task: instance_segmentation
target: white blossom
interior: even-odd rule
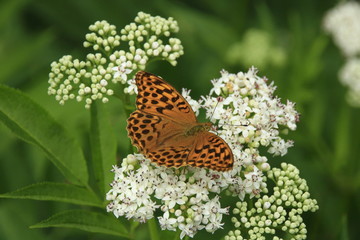
[[[350,57],[354,56],[360,53],[360,4],[355,1],[348,1],[341,3],[332,9],[328,11],[324,18],[324,29],[333,36],[334,40],[336,44],[341,50],[345,56]]]
[[[175,224],[177,223],[177,219],[175,218],[170,218],[169,215],[170,217],[169,211],[166,211],[162,216],[158,218],[161,229],[163,230],[168,229],[166,230],[176,231],[176,229]]]
[[[114,67],[111,69],[115,72],[113,76],[114,79],[118,79],[119,82],[125,83],[127,81],[127,77],[132,71],[131,69],[127,69],[127,64],[126,62],[116,67]]]
[[[283,233],[284,235],[291,234],[293,239],[306,239],[306,226],[303,222],[301,214],[309,211],[313,212],[319,209],[316,199],[311,199],[308,187],[305,180],[299,176],[299,170],[294,166],[290,164],[282,163],[280,168],[274,168],[267,173],[268,178],[274,181],[275,185],[272,195],[264,195],[255,200],[251,206],[245,201],[236,202],[236,206],[233,210],[233,216],[232,221],[234,224],[235,230],[230,231],[225,237],[226,240],[235,239],[249,236],[245,239],[265,239],[273,237],[273,239],[279,239],[278,236]]]
[[[141,154],[133,154],[124,159],[121,167],[114,166],[113,170],[115,174],[114,180],[111,185],[112,189],[107,194],[106,199],[110,201],[107,207],[107,211],[112,212],[116,217],[123,216],[143,222],[154,217],[154,213],[156,209],[161,209],[164,213],[162,216],[158,217],[160,228],[174,231],[177,227],[182,231],[181,235],[193,236],[197,231],[206,227],[207,231],[213,232],[222,227],[222,214],[228,214],[227,208],[221,208],[218,196],[209,199],[209,193],[213,192],[217,193],[228,184],[220,179],[213,180],[214,175],[202,169],[194,168],[185,168],[181,170],[162,167],[153,164]],[[183,205],[187,211],[181,211]],[[189,178],[188,175],[194,176]],[[130,166],[138,166],[135,168]]]
[[[197,167],[167,168],[153,164],[141,154],[128,155],[123,161],[121,167],[114,166],[115,178],[112,188],[107,194],[107,198],[110,202],[107,209],[117,216],[124,216],[143,221],[153,217],[155,209],[160,209],[163,213],[158,219],[161,228],[173,231],[177,229],[181,230],[180,237],[188,236],[193,237],[197,231],[204,229],[212,233],[223,226],[222,219],[224,214],[228,214],[228,208],[221,207],[219,195],[225,190],[240,200],[244,200],[245,196],[258,197],[260,193],[266,189],[265,178],[262,173],[271,169],[267,158],[260,153],[259,147],[263,146],[271,153],[275,155],[285,155],[292,142],[281,139],[279,128],[295,130],[298,119],[298,115],[294,108],[294,104],[289,101],[285,104],[281,103],[280,99],[272,95],[275,89],[272,83],[268,84],[267,79],[258,77],[255,69],[251,68],[247,73],[231,74],[225,71],[221,71],[221,77],[212,81],[214,85],[210,95],[204,96],[198,101],[191,99],[189,90],[183,90],[183,95],[196,113],[205,109],[207,117],[215,124],[214,133],[220,136],[228,143],[235,157],[233,169],[226,172],[219,172]],[[136,89],[135,85],[132,91]]]
[[[109,101],[108,96],[113,95],[115,90],[119,89],[116,84],[123,84],[124,92],[116,94],[136,94],[136,89],[131,81],[128,80],[130,75],[138,70],[144,70],[150,60],[164,60],[175,66],[179,57],[184,54],[183,47],[180,40],[170,35],[179,31],[178,23],[172,18],[165,19],[159,16],[152,16],[143,12],[139,12],[132,23],[128,24],[121,31],[119,36],[115,26],[110,24],[106,21],[97,21],[89,27],[90,33],[86,34],[83,46],[87,48],[91,48],[96,52],[87,54],[85,62],[78,60],[69,55],[63,57],[51,64],[51,71],[49,75],[49,80],[48,95],[55,95],[55,99],[63,106],[67,100],[75,99],[79,102],[84,100],[85,104],[85,108],[89,109],[94,101],[99,100],[104,103]]]
[[[352,58],[347,61],[340,71],[339,74],[340,81],[346,86],[348,87],[347,100],[351,105],[359,107],[360,105],[360,59],[358,58]]]

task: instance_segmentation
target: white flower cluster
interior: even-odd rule
[[[360,4],[354,1],[350,1],[341,3],[331,10],[325,15],[323,24],[325,30],[332,35],[336,44],[341,50],[345,56],[350,57],[360,54]]]
[[[279,98],[274,96],[275,86],[267,83],[268,79],[258,77],[256,68],[250,68],[247,73],[240,72],[237,74],[231,74],[225,71],[221,72],[221,78],[212,80],[213,86],[209,95],[203,98],[202,107],[206,109],[207,116],[218,128],[215,132],[224,139],[231,147],[236,160],[240,162],[240,165],[250,166],[255,165],[262,170],[269,169],[266,157],[260,155],[258,149],[260,146],[267,147],[270,154],[283,156],[287,153],[287,149],[293,145],[292,141],[281,138],[280,133],[285,133],[287,129],[296,130],[296,124],[299,119],[299,115],[294,108],[294,103],[287,101],[286,104],[281,103]]]
[[[275,235],[273,239],[281,239],[280,232],[291,235],[291,239],[306,239],[307,230],[302,218],[301,214],[309,211],[313,212],[319,209],[316,199],[311,199],[308,187],[306,181],[299,176],[299,170],[291,164],[281,163],[281,169],[274,168],[268,172],[268,178],[273,180],[275,184],[272,195],[264,195],[255,202],[254,207],[250,207],[246,202],[238,202],[232,213],[238,217],[231,217],[236,230],[229,232],[224,240],[240,240],[253,239],[264,240],[271,235]]]
[[[181,236],[192,236],[199,230],[205,228],[208,232],[213,232],[221,227],[222,215],[228,211],[220,206],[218,194],[224,191],[243,200],[247,194],[250,198],[259,196],[260,192],[266,192],[266,179],[263,175],[263,171],[268,171],[270,167],[266,157],[260,155],[258,148],[261,146],[268,147],[268,151],[276,155],[284,155],[292,144],[280,138],[280,128],[295,130],[298,115],[294,108],[294,104],[288,101],[286,105],[281,103],[279,99],[271,95],[276,88],[271,84],[267,86],[266,79],[258,77],[254,68],[245,73],[231,74],[223,71],[221,79],[213,80],[214,87],[211,91],[211,95],[204,97],[199,101],[194,101],[189,95],[189,91],[184,90],[183,95],[196,112],[201,108],[205,108],[208,116],[219,127],[216,131],[230,146],[235,157],[234,168],[229,172],[218,172],[210,170],[190,167],[184,167],[179,169],[167,168],[150,164],[150,160],[146,159],[141,155],[129,155],[123,162],[121,168],[114,167],[116,176],[110,191],[107,195],[107,199],[112,201],[108,207],[108,211],[113,211],[116,216],[124,216],[142,221],[152,218],[155,209],[159,208],[165,213],[158,219],[162,229],[174,230],[178,228],[182,231]],[[209,199],[209,193],[216,194],[213,198]],[[135,194],[141,194],[140,198]]]
[[[194,112],[198,112],[199,107],[205,109],[207,117],[216,127],[215,133],[224,139],[228,144],[232,150],[234,157],[234,165],[233,170],[220,174],[221,178],[228,183],[228,191],[231,195],[236,196],[243,200],[248,193],[251,198],[258,195],[262,190],[266,188],[265,178],[262,177],[264,171],[268,171],[270,168],[267,157],[261,155],[259,148],[264,146],[270,154],[283,156],[287,153],[287,149],[294,144],[291,140],[285,141],[279,134],[284,133],[289,129],[296,130],[296,123],[299,119],[299,115],[294,108],[294,103],[289,101],[285,104],[281,103],[280,99],[274,96],[275,86],[267,83],[268,79],[258,77],[256,68],[250,68],[247,73],[240,72],[236,74],[231,74],[225,71],[221,71],[221,78],[212,80],[213,87],[210,91],[210,95],[205,96],[195,104],[193,102],[186,91],[183,92],[184,96],[194,108]]]
[[[113,212],[116,217],[123,216],[142,222],[154,217],[154,211],[159,208],[163,213],[158,219],[161,228],[174,231],[177,229],[181,230],[181,239],[186,235],[192,237],[199,230],[204,229],[212,233],[223,226],[222,219],[223,214],[228,214],[228,208],[221,208],[218,195],[210,199],[209,193],[219,193],[228,184],[221,180],[218,173],[209,173],[205,169],[193,168],[186,168],[178,169],[155,166],[141,154],[128,155],[124,160],[121,167],[114,166],[115,177],[113,183],[111,184],[112,188],[106,195],[106,199],[111,201],[107,207],[107,211]]]
[[[131,80],[128,80],[128,75],[140,69],[144,69],[149,60],[165,60],[175,66],[177,63],[176,59],[184,53],[180,40],[176,38],[169,38],[170,34],[177,32],[179,28],[176,21],[171,18],[165,19],[158,16],[154,17],[141,11],[135,19],[135,23],[130,24],[120,31],[122,35],[118,35],[116,31],[116,27],[105,21],[98,21],[89,27],[90,33],[86,34],[85,38],[84,47],[91,47],[100,53],[88,54],[85,61],[81,61],[70,56],[65,56],[56,61],[51,64],[51,71],[49,75],[49,82],[48,95],[55,95],[55,99],[62,105],[69,99],[84,100],[86,108],[90,108],[93,101],[100,100],[105,103],[109,101],[108,96],[114,94],[115,84],[121,83],[122,88],[125,93],[134,94],[134,89]],[[128,42],[128,49],[116,50],[124,41]]]
[[[107,96],[111,96],[114,93],[112,89],[107,88],[108,83],[112,78],[112,69],[106,69],[102,66],[107,60],[99,53],[97,54],[87,54],[87,61],[81,61],[77,59],[73,59],[70,55],[63,56],[58,62],[51,62],[51,72],[49,73],[49,77],[48,84],[49,82],[48,93],[50,95],[55,95],[55,99],[62,105],[68,100],[75,99],[79,102],[85,99],[85,107],[89,109],[92,102],[98,99],[105,103],[109,100]]]
[[[332,35],[336,44],[346,57],[346,62],[339,73],[340,81],[349,88],[347,95],[347,100],[349,104],[355,107],[360,107],[360,31],[360,3],[353,1],[341,3],[329,11],[324,18],[324,29]]]
[[[153,17],[149,14],[139,12],[134,22],[124,27],[121,31],[121,41],[128,41],[129,48],[129,52],[122,51],[115,51],[110,57],[111,61],[117,66],[122,64],[126,64],[126,67],[130,69],[145,69],[145,66],[150,58],[158,58],[167,61],[174,66],[177,64],[176,59],[184,54],[181,42],[178,38],[167,38],[173,33],[178,32],[179,28],[177,22],[171,18],[166,19],[158,16]],[[133,92],[126,89],[125,92],[128,93],[133,94]]]
[[[86,41],[83,42],[84,47],[91,47],[92,45],[93,50],[97,51],[102,49],[106,52],[109,52],[114,48],[120,45],[120,37],[117,33],[116,31],[116,27],[114,25],[110,25],[107,21],[103,20],[104,21],[97,21],[92,25],[90,25],[89,29],[91,33],[86,34],[85,39],[86,37]]]
[[[360,107],[360,59],[358,58],[352,58],[347,61],[340,71],[339,76],[342,83],[349,88],[347,95],[347,99],[348,103],[356,107]]]

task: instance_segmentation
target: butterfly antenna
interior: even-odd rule
[[[211,120],[219,103],[219,102],[223,101],[223,99],[220,95],[218,98],[217,96],[217,102],[213,111],[210,117],[210,121]]]
[[[245,126],[245,127],[250,125],[250,124],[249,120],[246,124],[235,125],[231,124],[221,124],[221,126],[236,126],[240,127],[241,126]]]

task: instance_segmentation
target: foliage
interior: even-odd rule
[[[164,61],[149,65],[149,70],[171,80],[176,88],[188,87],[196,97],[210,91],[208,80],[216,77],[221,69],[225,68],[234,72],[245,71],[250,67],[246,57],[230,55],[237,61],[229,60],[229,52],[234,45],[242,41],[250,28],[266,32],[271,47],[282,54],[284,60],[273,63],[265,62],[259,73],[275,81],[278,96],[296,102],[301,116],[297,131],[289,134],[296,144],[286,156],[286,160],[299,168],[303,178],[307,180],[312,195],[320,205],[319,211],[305,216],[304,221],[308,227],[308,239],[354,239],[360,234],[357,222],[359,211],[359,157],[360,131],[358,122],[360,117],[359,109],[349,106],[345,99],[346,91],[338,80],[338,72],[343,63],[343,59],[338,50],[321,29],[322,18],[327,10],[335,5],[336,1],[324,1],[274,2],[267,4],[262,1],[106,1],[57,1],[9,0],[0,3],[0,80],[2,84],[0,96],[0,137],[0,190],[1,194],[0,207],[0,239],[63,239],[67,238],[88,239],[89,233],[71,228],[77,228],[91,232],[110,233],[117,237],[97,234],[97,239],[117,239],[132,236],[136,228],[136,239],[159,238],[155,223],[150,222],[149,229],[136,223],[122,222],[110,215],[103,214],[105,208],[104,195],[113,176],[107,167],[116,162],[105,162],[112,157],[122,159],[129,148],[129,142],[124,131],[126,123],[118,121],[127,115],[119,102],[109,101],[106,105],[93,103],[91,111],[84,109],[84,105],[69,101],[63,108],[53,98],[47,95],[49,63],[67,53],[84,60],[88,50],[80,48],[88,26],[99,19],[104,19],[120,27],[130,22],[139,11],[176,19],[181,29],[177,37],[182,41],[186,54],[180,58],[176,69]],[[68,223],[67,228],[62,229],[52,228],[47,230],[29,229],[61,225],[65,218]],[[224,231],[229,231],[234,227],[229,218],[225,220]],[[207,232],[200,232],[194,239],[210,238]],[[279,159],[268,156],[273,167],[280,163]],[[7,198],[33,199],[46,201],[11,200]],[[210,237],[217,239],[224,235],[217,232]],[[236,205],[229,199],[225,199],[229,205]],[[96,156],[100,161],[93,161],[92,156]],[[15,136],[31,144],[25,144]],[[267,61],[275,57],[266,56]]]

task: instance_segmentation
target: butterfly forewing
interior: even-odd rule
[[[202,126],[206,126],[209,124],[198,123],[195,114],[186,100],[169,84],[160,78],[152,74],[141,71],[136,74],[136,84],[138,89],[138,93],[136,102],[137,110],[130,115],[127,128],[129,137],[131,138],[132,142],[138,149],[142,153],[153,162],[166,167],[179,167],[189,165],[197,167],[203,167],[219,171],[226,171],[232,169],[233,163],[233,155],[230,148],[223,139],[216,135],[207,131]]]
[[[138,96],[137,94],[136,104],[138,109],[148,113],[158,115],[172,120],[177,121],[181,124],[192,123],[196,123],[197,121],[196,117],[190,106],[184,98],[170,85],[160,78],[155,75],[143,71],[139,71],[136,75],[135,79],[138,90]]]
[[[183,127],[172,122],[165,118],[151,114],[140,111],[142,110],[137,110],[132,113],[128,119],[128,123],[127,128],[128,134],[132,141],[132,144],[136,146],[140,152],[146,154],[152,149],[157,149],[160,147],[164,147],[169,141],[173,141],[175,137],[180,135],[183,131]]]

